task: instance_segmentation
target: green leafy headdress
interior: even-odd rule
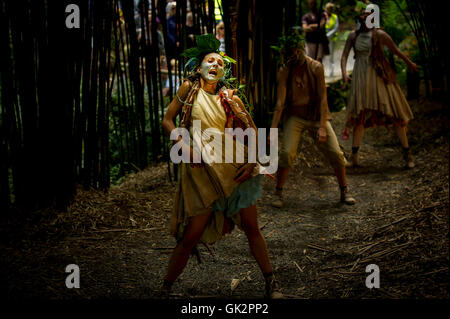
[[[237,62],[220,50],[219,52],[220,42],[213,34],[206,34],[204,35],[196,35],[195,38],[197,45],[198,46],[187,49],[180,55],[187,59],[184,70],[184,75],[189,75],[196,71],[196,68],[200,65],[201,61],[206,54],[213,53],[217,53],[221,55],[225,63],[224,74],[224,78],[228,78],[231,74],[231,65]]]
[[[301,31],[299,27],[293,27],[291,31],[287,34],[282,34],[278,39],[277,44],[271,46],[274,52],[274,57],[280,67],[286,65],[290,57],[290,50],[294,48],[304,48],[305,42],[304,36],[300,33]]]
[[[366,9],[367,5],[364,2],[360,1],[356,1],[355,11],[360,12]]]
[[[251,113],[253,108],[248,101],[242,89],[246,86],[239,83],[235,77],[232,77],[232,71],[231,66],[237,62],[220,50],[219,52],[220,42],[213,34],[206,34],[204,35],[195,35],[197,46],[186,50],[180,55],[187,59],[187,61],[184,67],[183,78],[186,78],[195,74],[197,68],[201,63],[204,56],[210,53],[217,53],[221,55],[225,64],[224,69],[224,75],[220,83],[229,89],[237,89],[237,94],[241,99],[249,112]]]

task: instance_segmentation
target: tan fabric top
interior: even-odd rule
[[[321,64],[313,59],[306,56],[306,62],[302,65],[292,65],[290,68],[287,84],[287,112],[288,116],[296,116],[303,119],[313,121],[320,121],[320,100],[318,94],[318,89],[319,85],[325,85],[325,83],[319,83],[320,80],[318,76],[319,72],[323,72],[323,68],[321,68]],[[327,119],[331,121],[331,116],[327,106]]]
[[[200,168],[193,168],[188,164],[182,163],[180,169],[180,178],[177,193],[175,197],[174,210],[171,223],[171,230],[173,235],[178,238],[182,236],[185,227],[188,223],[188,218],[211,211],[211,206],[218,198],[230,196],[234,188],[239,185],[234,179],[237,169],[244,163],[234,163],[233,158],[225,158],[225,138],[230,138],[232,147],[239,143],[225,133],[226,115],[218,95],[209,94],[200,88],[192,108],[191,121],[189,127],[191,139],[197,139],[203,148],[208,147],[218,150],[222,140],[222,163],[205,164]],[[201,238],[202,242],[212,243],[221,238],[224,219],[223,213],[214,213]],[[201,132],[195,132],[194,125],[195,120],[201,120]],[[254,171],[254,176],[259,173],[258,165]],[[239,225],[238,216],[232,219]],[[244,156],[245,162],[248,157]]]

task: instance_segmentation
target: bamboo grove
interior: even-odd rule
[[[0,65],[0,208],[4,209],[12,206],[30,210],[47,207],[55,204],[59,208],[66,207],[79,185],[107,190],[112,180],[143,168],[156,161],[167,160],[169,178],[174,178],[174,170],[168,159],[170,142],[162,130],[160,123],[165,110],[174,96],[174,89],[181,76],[184,62],[178,55],[187,47],[186,19],[187,11],[186,1],[178,1],[176,9],[176,35],[179,43],[174,52],[175,64],[165,61],[160,51],[168,52],[166,1],[140,1],[138,8],[134,0],[8,0],[0,2],[0,50],[5,58]],[[234,70],[248,97],[257,126],[268,126],[276,95],[276,65],[272,60],[270,47],[281,33],[294,25],[299,25],[307,1],[293,0],[280,0],[268,6],[265,1],[243,0],[222,0],[220,7],[225,25],[226,53],[239,61]],[[438,22],[433,19],[433,7],[416,0],[407,2],[408,8],[405,14],[420,44],[423,64],[431,73],[425,75],[438,82],[432,85],[446,91],[447,54],[437,31]],[[190,0],[195,34],[215,33],[214,0]],[[80,28],[67,29],[65,9],[71,3],[80,7]],[[168,95],[163,94],[163,82],[166,77],[169,82]]]
[[[54,204],[63,209],[73,196],[77,185],[105,189],[109,188],[113,164],[118,176],[144,168],[151,162],[167,156],[168,142],[161,130],[160,122],[164,109],[172,98],[172,73],[177,72],[169,65],[163,68],[157,40],[156,15],[148,12],[165,12],[165,2],[160,0],[156,9],[156,1],[142,1],[142,8],[136,8],[135,1],[100,0],[90,1],[1,1],[1,45],[7,59],[1,65],[1,169],[0,175],[1,207],[5,208],[14,203],[16,207],[35,209]],[[192,8],[198,31],[213,32],[213,22],[208,22],[205,2],[195,2]],[[65,8],[71,3],[80,6],[80,29],[68,29],[65,25]],[[169,98],[162,98],[162,74],[168,73],[170,85]],[[177,24],[184,25],[180,18],[186,7],[181,6],[177,11]],[[160,14],[160,25],[166,29],[165,14]],[[140,25],[136,25],[135,11],[140,13]],[[182,40],[179,50],[184,49]]]

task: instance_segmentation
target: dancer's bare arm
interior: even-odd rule
[[[180,113],[183,104],[178,100],[177,96],[175,96],[168,108],[166,112],[162,121],[162,125],[167,135],[170,135],[171,131],[176,128],[175,121],[176,116]],[[186,99],[190,89],[190,85],[189,81],[185,81],[178,89],[177,94],[182,100]],[[178,138],[181,139],[181,137]]]
[[[327,94],[324,74],[324,70],[322,64],[319,64],[315,71],[315,75],[317,79],[317,86],[318,94],[320,102],[320,126],[318,130],[318,138],[319,142],[325,142],[327,137],[326,130],[327,115],[328,109],[327,98]]]
[[[287,88],[287,82],[289,71],[287,66],[279,69],[277,76],[277,99],[272,121],[271,126],[273,128],[277,128],[285,105],[286,100]]]
[[[383,45],[387,46],[392,52],[400,58],[407,64],[411,71],[418,71],[418,66],[413,62],[402,52],[400,50],[392,39],[389,34],[384,31],[380,29],[376,31]]]
[[[176,128],[175,121],[176,117],[180,112],[182,108],[183,104],[179,101],[178,97],[183,101],[186,99],[191,87],[189,81],[185,81],[180,87],[177,92],[178,98],[176,95],[170,104],[166,112],[162,121],[162,126],[166,133],[170,136],[172,130]],[[183,150],[190,153],[190,162],[191,167],[201,167],[204,163],[197,163],[198,159],[196,159],[201,157],[198,153],[193,150],[192,146],[188,144],[183,141],[182,136],[178,136],[177,140],[172,141],[174,144],[180,142]]]
[[[351,50],[354,42],[356,38],[356,32],[352,31],[347,38],[346,42],[341,58],[341,68],[342,78],[344,82],[344,87],[346,86],[349,81],[351,81],[351,78],[347,75],[346,68],[348,57]]]
[[[317,30],[318,26],[318,24],[316,23],[312,24],[302,23],[302,27],[305,32],[312,32],[316,30]]]

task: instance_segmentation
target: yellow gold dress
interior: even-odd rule
[[[261,193],[260,179],[262,175],[258,174],[258,166],[255,170],[252,177],[240,184],[234,181],[237,170],[243,163],[225,163],[225,133],[226,115],[218,95],[210,94],[200,88],[192,108],[190,129],[191,145],[195,133],[193,121],[200,120],[202,137],[201,142],[203,147],[207,144],[217,150],[221,149],[222,163],[204,163],[203,167],[192,167],[187,163],[181,163],[179,169],[179,178],[174,201],[174,208],[171,221],[171,233],[179,240],[181,239],[190,217],[212,212],[210,221],[200,239],[201,242],[212,243],[221,238],[225,217],[231,218],[236,225],[240,226],[240,219],[239,210],[254,204]],[[214,138],[207,131],[214,130],[221,137],[218,139]],[[233,140],[232,144],[234,149],[239,141]],[[247,160],[247,151],[243,159]],[[229,152],[226,157],[229,161]]]

